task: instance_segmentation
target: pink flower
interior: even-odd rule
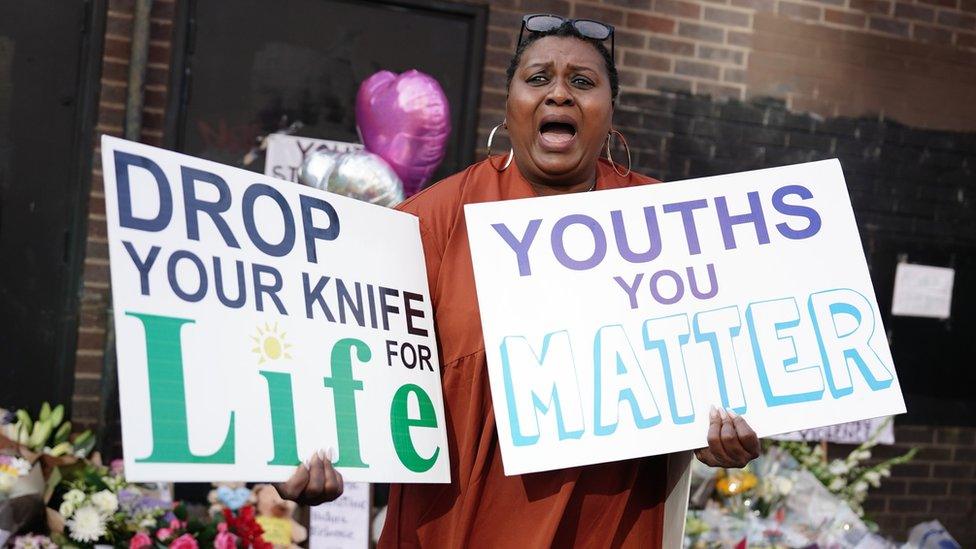
[[[139,532],[131,539],[129,545],[129,549],[140,549],[152,546],[152,541],[150,537],[145,533]]]
[[[156,533],[156,538],[160,541],[164,541],[172,536],[173,532],[170,528],[160,528]]]
[[[228,530],[228,526],[226,522],[219,522],[217,525],[217,529],[219,533],[227,532]]]
[[[168,545],[170,549],[199,549],[198,544],[196,540],[192,535],[188,534],[184,534],[176,539]]]
[[[169,525],[170,529],[174,530],[178,530],[185,526],[182,522],[177,519],[174,519],[170,521]]]
[[[214,546],[215,549],[237,549],[237,536],[231,533],[225,531],[218,534],[215,539]]]

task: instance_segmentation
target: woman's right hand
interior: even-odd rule
[[[314,454],[308,462],[300,464],[292,476],[286,482],[273,484],[282,498],[304,505],[314,506],[323,503],[333,501],[342,495],[344,487],[342,475],[333,466],[331,461],[324,451],[320,450]]]

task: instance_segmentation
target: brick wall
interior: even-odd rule
[[[873,453],[872,463],[904,454],[912,447],[919,447],[919,452],[912,462],[894,467],[892,478],[884,481],[881,487],[873,491],[865,503],[866,513],[875,519],[883,531],[894,533],[905,532],[917,523],[937,518],[963,547],[972,547],[976,541],[976,523],[973,519],[976,496],[976,478],[973,473],[976,462],[976,428],[932,428],[924,426],[898,426],[896,430],[896,446],[878,446]],[[832,458],[846,456],[853,447],[846,445],[832,445],[829,453]]]
[[[973,203],[976,154],[976,28],[976,0],[687,0],[500,0],[468,2],[490,6],[478,134],[483,145],[491,128],[505,117],[505,74],[523,13],[544,12],[599,19],[614,25],[622,91],[614,123],[629,139],[636,170],[670,180],[839,156],[845,168],[883,310],[888,307],[893,262],[904,250],[950,258],[966,288],[976,287]],[[899,446],[920,445],[923,449],[915,463],[898,468],[893,478],[869,500],[868,508],[888,534],[904,539],[906,528],[923,519],[939,518],[964,546],[976,546],[974,504],[976,493],[976,430],[898,425]],[[73,404],[75,417],[82,425],[112,427],[115,404],[103,402],[103,365],[109,288],[100,158],[96,147]],[[124,131],[124,110],[133,9],[132,0],[109,0],[98,132],[119,135]],[[896,352],[905,347],[906,331],[928,345],[898,368],[905,388],[925,388],[925,372],[972,361],[971,345],[954,359],[930,360],[939,353],[956,352],[964,330],[976,329],[962,317],[935,328],[886,319]],[[154,0],[142,139],[149,144],[161,144],[176,0]],[[965,417],[974,380],[956,385],[957,394],[931,399],[937,403],[963,398],[956,417]],[[960,289],[955,300],[967,306],[976,302],[972,290]]]
[[[88,234],[81,293],[75,375],[75,389],[72,401],[73,419],[79,427],[97,429],[105,425],[102,401],[107,313],[110,302],[109,272],[101,162],[100,135],[122,136],[125,130],[125,117],[134,5],[133,0],[109,0],[105,28],[101,88],[95,132],[96,136],[93,157],[92,188],[89,201]],[[166,101],[175,0],[154,0],[151,16],[149,57],[147,68],[141,141],[153,145],[162,145],[163,119]]]

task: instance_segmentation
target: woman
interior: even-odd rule
[[[569,21],[546,15],[525,17],[517,51],[509,68],[506,124],[513,148],[507,155],[492,157],[438,183],[398,207],[419,217],[441,353],[442,379],[449,440],[452,484],[446,485],[393,485],[380,547],[551,547],[659,546],[661,542],[666,466],[666,455],[511,477],[504,476],[495,426],[476,295],[463,211],[463,204],[616,188],[655,182],[600,157],[612,133],[611,121],[618,88],[616,68],[602,41],[612,37],[612,27],[593,21]],[[742,417],[713,409],[708,437],[709,446],[696,452],[699,459],[712,466],[740,467],[758,455],[759,442]],[[284,497],[311,505],[333,500],[342,492],[342,478],[321,454],[300,467],[292,478],[278,487]]]

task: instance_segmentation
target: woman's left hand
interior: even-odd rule
[[[710,423],[708,435],[708,447],[696,450],[695,455],[702,462],[712,467],[739,468],[743,467],[760,454],[760,443],[756,434],[744,419],[734,412],[712,407],[710,414]]]

